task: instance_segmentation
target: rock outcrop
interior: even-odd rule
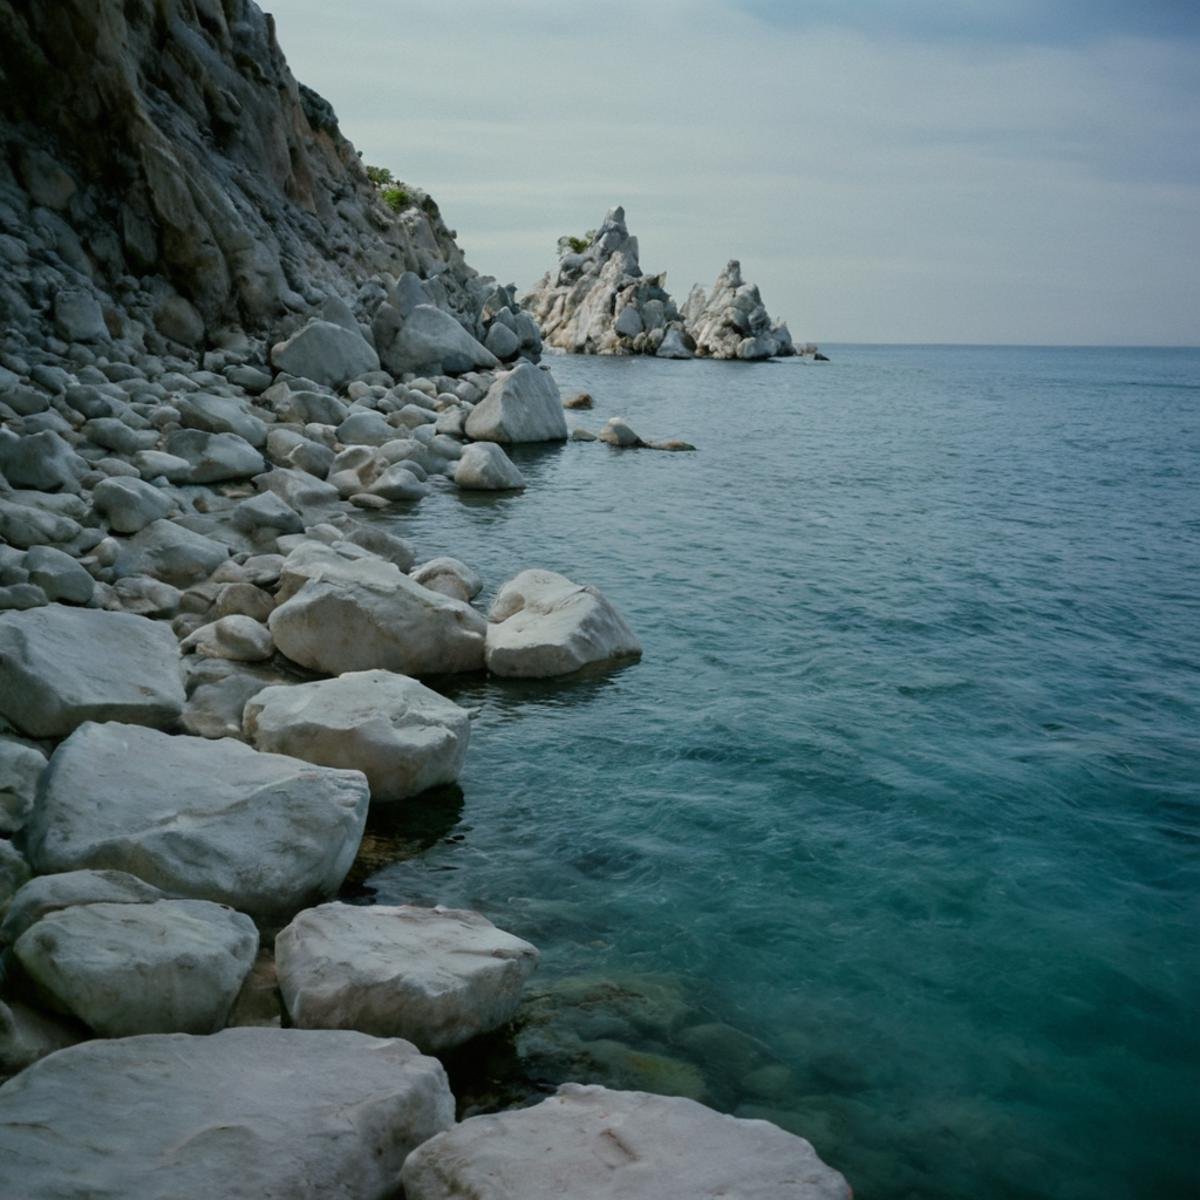
[[[786,324],[773,322],[766,310],[757,287],[742,280],[740,263],[732,259],[718,276],[710,293],[706,294],[700,285],[695,286],[683,308],[686,327],[697,356],[729,360],[738,359],[746,361],[795,355],[796,351]]]

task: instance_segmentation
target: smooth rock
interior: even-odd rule
[[[168,627],[135,615],[54,606],[0,615],[0,713],[24,733],[34,737],[63,737],[85,721],[120,721],[155,726],[168,726],[179,718],[184,699],[178,650]]]
[[[100,305],[90,293],[80,290],[68,289],[56,293],[54,300],[54,319],[59,332],[68,343],[108,341],[109,335]]]
[[[809,1142],[763,1121],[747,1121],[720,1114],[692,1100],[567,1083],[553,1097],[530,1108],[471,1118],[424,1144],[407,1159],[401,1176],[407,1200],[459,1200],[470,1195],[502,1200],[644,1200],[852,1200],[847,1180],[820,1160]]]
[[[239,1027],[204,1037],[176,1034],[87,1042],[43,1059],[0,1089],[0,1194],[24,1200],[344,1200],[385,1200],[395,1194],[401,1165],[414,1148],[454,1123],[454,1102],[441,1065],[404,1041],[376,1039],[354,1032]]]
[[[369,782],[372,801],[397,801],[459,778],[469,741],[469,715],[465,710],[412,678],[380,670],[346,673],[335,679],[266,688],[247,702],[244,713],[244,733],[258,749],[291,756],[322,765],[362,770]]]
[[[204,657],[227,659],[242,662],[258,662],[270,658],[274,652],[274,644],[268,627],[246,615],[235,614],[225,616],[198,628],[181,642],[181,651],[194,652]]]
[[[78,561],[62,551],[49,546],[33,546],[26,552],[24,565],[29,574],[29,582],[41,588],[48,600],[85,606],[91,599],[95,588],[95,580]]]
[[[429,1052],[447,1049],[504,1024],[516,1012],[524,982],[537,966],[538,952],[532,945],[501,930],[477,912],[408,906],[354,906],[335,903],[302,912],[276,939],[276,960],[280,987],[291,1021],[300,1028],[352,1028],[385,1036],[402,1036]]]
[[[390,343],[380,349],[385,368],[398,377],[409,372],[436,374],[460,374],[476,369],[492,369],[500,365],[497,356],[476,340],[448,313],[430,304],[417,304],[404,318]]]
[[[147,575],[182,588],[208,576],[229,557],[229,548],[220,542],[166,519],[160,519],[151,523],[132,537],[122,542],[114,570],[117,578],[132,575]]]
[[[93,491],[93,502],[96,509],[114,531],[123,534],[135,534],[153,522],[166,517],[174,507],[170,497],[160,489],[139,478],[122,476],[108,478],[98,483]]]
[[[271,361],[275,368],[329,387],[339,387],[360,376],[380,368],[379,356],[360,333],[328,321],[314,319],[286,340],[273,346],[271,350]]]
[[[488,669],[495,674],[510,677],[551,677],[569,673],[588,665],[641,656],[641,643],[609,600],[594,585],[581,586],[554,572],[535,569],[524,571],[500,588],[489,611],[486,658]]]
[[[81,904],[112,904],[131,903],[142,904],[166,898],[162,891],[125,872],[109,870],[80,870],[37,876],[21,887],[13,896],[0,926],[0,941],[11,945],[29,928],[48,914]]]
[[[0,839],[0,907],[29,880],[31,873],[30,866],[22,854],[7,839]]]
[[[600,441],[621,448],[637,447],[643,445],[643,441],[622,417],[613,417],[608,420],[598,436]]]
[[[227,907],[200,900],[162,900],[139,904],[78,904],[46,915],[18,937],[13,952],[30,978],[64,1010],[106,1038],[150,1033],[214,1033],[223,1027],[257,952],[259,938],[252,919]]]
[[[0,835],[11,835],[23,828],[31,812],[38,782],[46,765],[46,756],[34,747],[9,738],[0,738]]]
[[[465,447],[455,469],[454,480],[457,486],[465,490],[520,490],[525,488],[526,484],[523,476],[498,444],[490,442],[475,442]]]
[[[527,361],[522,361],[513,370],[498,375],[484,398],[469,414],[464,425],[467,436],[477,441],[508,443],[565,440],[568,434],[559,391],[551,375]]]
[[[410,577],[427,589],[464,601],[469,601],[482,591],[483,581],[480,575],[460,560],[452,557],[444,556],[427,561],[410,572]]]
[[[0,475],[15,487],[48,492],[63,491],[78,492],[80,478],[88,469],[88,465],[58,433],[50,429],[18,436],[0,427]]]
[[[16,1074],[40,1059],[85,1039],[91,1035],[81,1026],[60,1020],[45,1013],[14,1001],[9,1003],[0,1002],[0,1082]]]
[[[260,452],[242,437],[232,433],[207,433],[197,429],[182,429],[169,434],[164,447],[169,454],[185,459],[191,464],[190,481],[195,484],[207,484],[253,477],[264,471],[266,464]]]
[[[133,725],[88,723],[57,747],[45,774],[39,798],[25,832],[32,864],[42,873],[90,868],[123,870],[178,896],[214,900],[256,916],[277,917],[331,896],[344,881],[361,839],[370,796],[362,774],[313,766],[292,758],[260,753],[239,742],[163,734]]]

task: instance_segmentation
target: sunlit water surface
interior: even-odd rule
[[[1182,351],[833,347],[833,363],[760,365],[552,358],[563,392],[592,391],[597,409],[569,417],[593,428],[619,413],[645,436],[684,436],[697,454],[623,451],[583,442],[513,453],[530,484],[524,495],[466,498],[444,489],[395,523],[428,556],[451,552],[479,569],[491,591],[522,568],[539,565],[600,586],[625,613],[647,650],[641,664],[600,676],[542,684],[471,680],[445,689],[478,712],[461,796],[427,797],[388,825],[368,899],[475,907],[542,949],[542,963],[515,1031],[473,1053],[479,1105],[521,1102],[569,1077],[692,1095],[728,1112],[767,1117],[806,1135],[864,1199],[982,1197],[1126,1198],[1196,1195],[1197,814],[1200,762],[1200,352]]]

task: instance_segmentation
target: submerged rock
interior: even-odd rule
[[[613,605],[594,585],[579,585],[554,572],[534,569],[524,571],[501,588],[489,609],[486,658],[488,669],[496,675],[515,677],[547,677],[568,674],[592,663],[604,663],[642,655],[640,642]]]
[[[352,1028],[385,1036],[402,1036],[431,1052],[447,1049],[500,1026],[512,1017],[519,1003],[522,986],[537,964],[538,952],[532,945],[500,930],[478,913],[453,909],[329,904],[301,913],[276,939],[276,958],[281,991],[293,1023],[302,1028]]]
[[[258,749],[288,755],[325,766],[351,768],[362,771],[367,777],[373,801],[395,801],[416,795],[436,785],[455,781],[461,772],[469,739],[470,723],[467,711],[411,678],[381,670],[345,673],[338,678],[288,686],[267,687],[248,701],[244,714],[245,733]]]
[[[0,1195],[19,1197],[109,1197],[122,1200],[330,1200],[381,1200],[395,1193],[401,1165],[414,1148],[454,1123],[454,1103],[441,1065],[402,1040],[380,1040],[354,1032],[239,1027],[205,1037],[173,1034],[88,1042],[42,1060],[0,1089]]]
[[[63,742],[52,757],[26,834],[31,862],[42,873],[90,868],[123,870],[176,895],[219,902],[260,917],[285,916],[335,893],[347,874],[362,836],[370,794],[361,773],[311,766],[293,758],[257,752],[240,742],[168,735],[133,725],[88,723]]]
[[[738,1197],[747,1200],[851,1200],[851,1191],[843,1176],[820,1161],[809,1142],[762,1121],[747,1121],[720,1114],[691,1100],[565,1083],[554,1097],[531,1108],[472,1118],[423,1144],[406,1162],[401,1177],[408,1200],[453,1200],[466,1195],[485,1195],[491,1200],[557,1200],[568,1192],[573,1200],[694,1200],[709,1197]]]

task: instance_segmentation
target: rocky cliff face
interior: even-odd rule
[[[8,329],[38,339],[49,326],[65,342],[126,343],[132,351],[161,352],[172,344],[195,348],[212,343],[227,329],[286,331],[334,298],[368,322],[398,276],[411,271],[423,289],[422,300],[448,311],[476,338],[486,337],[485,304],[500,312],[506,298],[466,264],[434,201],[415,187],[400,187],[390,208],[368,177],[328,103],[293,78],[276,39],[274,21],[249,0],[54,0],[54,4],[0,0],[0,318]]]
[[[639,265],[637,239],[628,234],[623,207],[611,209],[583,251],[567,247],[554,271],[547,273],[521,302],[540,324],[546,344],[567,352],[602,354],[650,354],[670,358],[711,357],[721,359],[754,360],[796,354],[787,325],[771,321],[757,287],[743,282],[739,262],[731,260],[715,281],[711,296],[697,284],[680,310],[665,289],[665,274],[644,276]]]

